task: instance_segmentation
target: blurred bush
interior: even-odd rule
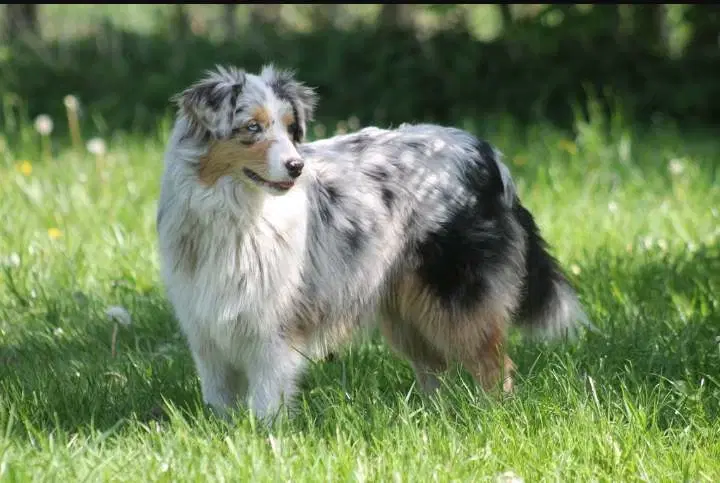
[[[719,7],[715,5],[557,5],[483,6],[499,10],[495,21],[502,30],[492,38],[480,38],[472,24],[469,6],[447,5],[415,8],[414,14],[399,7],[383,7],[375,22],[336,21],[337,12],[314,9],[308,24],[281,25],[278,9],[250,12],[239,26],[230,7],[223,10],[224,20],[206,21],[204,30],[191,25],[192,18],[178,8],[158,18],[156,30],[133,31],[108,22],[99,23],[81,37],[38,40],[10,38],[0,50],[0,95],[13,94],[23,101],[30,117],[43,112],[59,117],[64,114],[63,97],[70,93],[79,97],[84,107],[84,121],[94,123],[97,129],[147,130],[155,127],[159,118],[172,111],[167,98],[187,86],[215,64],[235,64],[254,71],[267,61],[295,69],[301,79],[317,88],[322,98],[317,118],[325,122],[356,116],[363,125],[374,123],[384,125],[415,121],[454,123],[466,118],[479,119],[496,114],[510,115],[524,122],[541,117],[565,124],[573,118],[572,106],[594,92],[606,105],[619,103],[634,120],[647,120],[658,113],[683,121],[720,122],[720,49],[718,45]],[[423,29],[418,12],[444,19],[444,26]],[[232,38],[217,38],[216,30],[232,31]],[[685,35],[684,47],[673,46],[673,42]]]

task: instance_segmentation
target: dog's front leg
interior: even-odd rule
[[[305,360],[301,354],[282,340],[273,340],[261,344],[252,360],[248,361],[247,372],[248,382],[247,405],[257,418],[269,423],[283,406],[291,406],[292,400],[297,390],[297,381],[303,369]]]
[[[211,340],[191,339],[191,350],[199,378],[204,403],[208,406],[218,415],[226,418],[230,418],[230,411],[237,408],[238,403],[241,403],[245,396],[247,389],[247,380],[245,374],[227,360],[225,356]]]

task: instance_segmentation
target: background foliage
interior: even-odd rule
[[[583,105],[588,96],[596,97],[606,106],[621,106],[625,115],[637,120],[651,120],[659,116],[689,122],[715,122],[720,120],[720,47],[720,6],[716,5],[447,5],[66,5],[5,6],[6,42],[0,49],[0,93],[5,100],[3,109],[26,109],[29,116],[46,113],[59,117],[63,112],[62,98],[69,93],[78,96],[83,106],[83,122],[100,131],[152,129],[171,108],[167,99],[216,63],[231,63],[253,70],[268,60],[297,70],[300,78],[317,87],[322,97],[319,120],[337,120],[355,116],[360,124],[395,124],[411,121],[459,122],[464,119],[485,119],[500,113],[525,121],[547,118],[564,125],[572,119],[573,104]]]

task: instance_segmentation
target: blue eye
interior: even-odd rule
[[[261,127],[258,122],[252,121],[246,125],[246,128],[249,132],[256,133],[261,131]]]

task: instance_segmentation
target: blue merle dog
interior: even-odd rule
[[[243,402],[260,418],[272,417],[284,402],[291,402],[308,357],[319,357],[349,338],[354,329],[377,322],[389,343],[411,361],[420,387],[430,393],[439,386],[438,377],[452,363],[460,363],[483,388],[512,390],[512,363],[502,348],[511,325],[551,334],[564,334],[587,321],[573,289],[547,248],[530,213],[519,201],[510,173],[489,144],[460,129],[427,124],[407,125],[391,130],[372,127],[310,143],[302,143],[317,100],[315,92],[294,78],[292,73],[266,65],[258,75],[231,67],[219,67],[175,97],[179,110],[167,148],[157,218],[162,275],[168,296],[192,352],[205,402],[223,414]]]

